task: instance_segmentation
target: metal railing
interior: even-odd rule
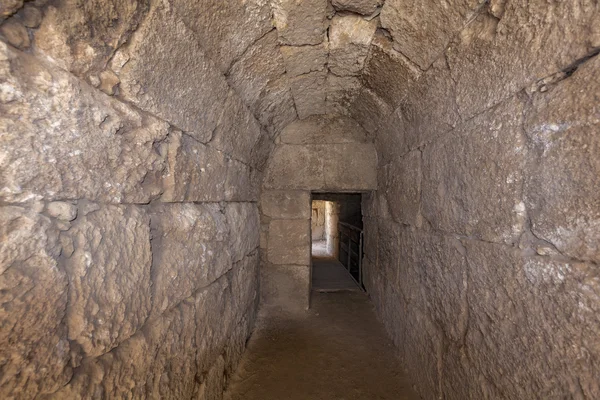
[[[363,283],[362,276],[363,230],[347,223],[339,222],[338,227],[340,236],[339,239],[339,245],[338,260],[342,263],[361,290],[365,290]]]

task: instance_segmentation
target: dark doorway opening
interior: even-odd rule
[[[323,292],[345,290],[365,290],[362,281],[362,226],[361,193],[312,193],[312,202],[311,232],[312,246],[312,276],[311,283],[312,289]]]

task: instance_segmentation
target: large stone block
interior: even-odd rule
[[[395,162],[398,158],[404,156],[408,151],[407,138],[409,134],[408,129],[400,107],[383,120],[376,134],[374,141],[378,156],[378,160],[380,164],[387,164],[391,162]]]
[[[308,116],[322,114],[326,112],[325,106],[326,100],[326,89],[325,85],[327,72],[313,72],[289,79],[292,94],[299,119],[307,118]]]
[[[598,36],[594,36],[593,31],[600,23],[600,9],[594,0],[584,0],[576,2],[561,2],[550,8],[544,0],[529,1],[525,0],[517,1],[488,3],[476,19],[469,24],[450,47],[447,53],[448,62],[457,86],[457,102],[462,117],[466,119],[481,112],[502,101],[521,90],[556,73],[568,70],[580,60],[594,53],[598,45]]]
[[[598,102],[600,95],[600,84],[596,78],[600,67],[600,56],[583,63],[571,77],[560,82],[546,93],[535,95],[525,120],[525,128],[532,156],[527,163],[526,195],[533,231],[536,236],[551,243],[564,255],[583,260],[600,261],[600,173],[600,137],[598,133],[600,126],[600,106]]]
[[[271,137],[276,137],[284,127],[298,118],[289,84],[287,75],[283,75],[276,80],[269,82],[265,88],[263,89],[255,106],[255,115],[262,125],[265,126]]]
[[[374,91],[377,95],[394,108],[398,108],[408,95],[413,95],[409,90],[410,84],[419,79],[422,73],[417,66],[408,60],[405,56],[393,49],[393,42],[382,34],[376,34],[369,49],[369,54],[365,62],[363,74],[360,76],[366,86]]]
[[[515,249],[507,246],[471,241],[466,241],[469,270],[468,286],[469,294],[469,327],[466,338],[467,353],[470,361],[477,372],[498,387],[510,398],[571,398],[580,395],[591,398],[597,397],[600,391],[597,378],[600,349],[593,333],[600,328],[598,313],[600,306],[600,282],[592,265],[583,263],[552,260],[544,257],[524,258]],[[494,354],[494,363],[490,362],[490,354]]]
[[[332,20],[329,29],[329,51],[328,68],[334,74],[340,76],[359,75],[362,71],[367,54],[378,24],[378,20],[374,19],[368,20],[354,14],[336,15]]]
[[[70,346],[67,336],[67,328],[64,322],[67,305],[67,279],[65,273],[58,266],[56,260],[61,252],[58,242],[58,231],[49,219],[33,211],[20,207],[0,207],[0,327],[0,395],[4,398],[31,398],[54,391],[68,382],[71,377]]]
[[[227,105],[229,88],[225,79],[212,61],[207,58],[200,46],[198,38],[178,19],[161,6],[156,6],[130,40],[115,56],[111,64],[112,68],[120,79],[119,96],[146,111],[158,116],[203,143],[209,142]]]
[[[377,9],[383,5],[384,0],[332,0],[332,4],[335,9],[339,11],[348,11],[360,14],[366,15],[370,15],[374,13]]]
[[[167,124],[145,115],[95,90],[64,71],[47,66],[28,54],[11,50],[4,43],[0,43],[0,60],[3,79],[0,101],[0,129],[3,133],[0,154],[0,194],[5,201],[18,202],[33,198],[43,198],[48,200],[84,198],[107,202],[147,202],[160,193],[161,176],[166,160],[154,148],[167,134]]]
[[[385,194],[387,198],[390,211],[393,217],[396,222],[418,226],[420,222],[421,188],[421,165],[422,154],[420,150],[415,150],[391,163],[388,175],[387,189]]]
[[[226,218],[217,203],[205,204],[181,203],[177,204],[163,204],[153,206],[150,212],[152,241],[152,282],[153,314],[158,315],[175,306],[201,288],[210,284],[229,270],[232,264],[229,246],[229,229]]]
[[[299,46],[281,46],[280,48],[285,64],[287,74],[293,77],[313,72],[320,72],[326,70],[327,59],[329,47],[327,41],[320,44],[312,46],[311,45]]]
[[[274,220],[270,222],[268,240],[268,259],[271,263],[283,265],[285,264],[306,265],[310,265],[310,245],[311,241],[310,234],[310,220]]]
[[[327,0],[308,0],[300,2],[293,0],[272,0],[274,24],[277,29],[279,40],[282,44],[293,45],[313,45],[320,44],[325,38],[327,26],[326,14],[327,4]]]
[[[363,88],[358,95],[349,106],[348,111],[349,115],[353,117],[371,136],[375,136],[375,134],[380,127],[383,121],[394,111],[392,107],[371,90],[367,88]]]
[[[206,53],[216,64],[222,73],[226,73],[234,60],[239,58],[251,45],[268,32],[273,29],[271,22],[271,8],[268,0],[253,0],[241,2],[224,2],[220,0],[210,0],[199,3],[182,0],[170,0],[175,14],[194,32],[201,42]]]
[[[523,105],[518,99],[511,100],[467,122],[455,129],[452,135],[445,136],[425,148],[423,152],[422,205],[423,216],[437,229],[494,242],[514,243],[524,231],[526,217],[523,199],[523,175],[526,157],[525,139],[522,130]]]
[[[260,225],[258,209],[256,203],[230,203],[226,205],[224,212],[230,229],[229,242],[229,247],[233,262],[238,262],[259,247],[259,233]]]
[[[286,144],[330,144],[353,143],[363,143],[368,142],[367,134],[361,126],[355,121],[349,117],[336,115],[319,115],[307,118],[303,120],[297,120],[287,126],[281,133],[279,137],[280,142]]]
[[[432,2],[428,0],[387,0],[384,5],[381,12],[381,25],[390,32],[394,40],[394,44],[397,49],[424,70],[428,69],[435,59],[441,55],[450,41],[463,27],[474,14],[479,4],[479,0],[452,0],[446,3]]]
[[[308,191],[292,190],[287,191],[263,191],[261,198],[261,209],[263,214],[274,219],[305,219],[307,220],[311,218],[310,193]]]
[[[69,339],[80,345],[86,356],[99,356],[109,351],[133,335],[145,322],[149,314],[151,306],[151,290],[150,274],[152,259],[150,244],[150,220],[147,214],[134,206],[96,206],[97,210],[78,217],[69,231],[65,233],[72,242],[73,252],[66,255],[65,266],[69,279],[69,306],[67,310],[67,321],[69,329]]]
[[[329,114],[349,115],[348,107],[359,93],[362,86],[360,81],[357,77],[351,76],[339,77],[332,74],[328,74],[326,84],[327,90],[326,107]]]
[[[93,77],[97,79],[97,75],[104,69],[116,50],[126,42],[148,14],[150,0],[128,0],[118,1],[96,0],[88,1],[84,4],[77,0],[66,0],[49,5],[44,11],[44,17],[41,25],[34,35],[35,41],[35,49],[44,55],[52,58],[62,68],[74,73],[78,76],[88,78]]]
[[[261,307],[265,307],[271,312],[282,313],[303,311],[309,308],[310,280],[310,266],[306,265],[271,265],[261,268]]]

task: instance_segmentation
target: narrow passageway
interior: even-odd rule
[[[407,400],[418,399],[404,375],[402,366],[396,357],[393,344],[376,318],[371,302],[364,292],[342,291],[331,293],[313,292],[311,302],[312,308],[304,314],[278,318],[260,319],[250,341],[246,352],[225,396],[225,400],[367,400],[382,399]]]

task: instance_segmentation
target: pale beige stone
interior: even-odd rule
[[[310,219],[311,215],[310,204],[310,193],[306,191],[299,191],[292,190],[288,191],[263,191],[261,198],[261,209],[264,215],[274,219]]]
[[[306,310],[309,306],[310,280],[310,267],[307,265],[270,265],[261,269],[261,301],[263,306],[272,312],[283,313],[292,313]]]
[[[268,239],[269,243],[268,254],[268,258],[269,262],[282,265],[286,264],[307,265],[310,263],[310,220],[295,220],[274,220],[270,222]]]
[[[28,32],[25,26],[18,20],[13,18],[4,23],[0,27],[0,31],[1,35],[5,38],[8,43],[15,47],[22,49],[26,49],[30,47],[30,40]]]
[[[339,11],[348,11],[360,14],[366,15],[370,15],[374,13],[377,9],[383,5],[384,0],[331,0],[332,4],[335,9]]]
[[[317,72],[324,71],[326,68],[328,53],[328,42],[326,41],[317,45],[293,46],[280,46],[280,50],[285,61],[286,73],[291,76],[296,76],[306,74],[312,72]]]
[[[359,93],[362,86],[360,80],[356,77],[353,76],[339,77],[333,74],[328,74],[326,83],[327,91],[326,106],[328,114],[334,114],[349,115],[348,107]]]
[[[325,85],[327,72],[312,72],[307,74],[301,75],[290,79],[290,86],[296,109],[299,118],[303,119],[313,115],[325,114],[326,90]]]
[[[421,186],[421,182],[422,154],[418,149],[409,153],[395,162],[391,163],[388,175],[387,189],[385,193],[393,219],[397,222],[417,226],[420,222]]]
[[[341,16],[336,15],[332,20],[329,30],[329,51],[328,68],[334,74],[340,76],[359,75],[362,71],[366,57],[378,23],[378,19],[367,20],[357,15],[350,14]]]
[[[6,202],[22,201],[33,198],[51,200],[84,198],[107,202],[146,202],[160,193],[160,173],[165,166],[165,158],[154,150],[154,144],[164,139],[167,133],[166,124],[96,91],[71,75],[43,64],[30,55],[10,50],[5,44],[0,43],[0,56],[10,68],[2,85],[0,105],[0,129],[3,133],[0,151],[0,195]]]
[[[55,201],[57,202],[51,202],[46,205],[46,212],[51,216],[64,221],[71,221],[75,219],[77,215],[77,206],[70,203],[62,202]]]
[[[279,40],[282,44],[291,45],[315,45],[320,43],[324,40],[327,27],[326,22],[326,16],[327,0],[307,0],[300,2],[293,0],[271,0],[273,11],[274,24],[277,29]]]
[[[260,224],[257,205],[253,203],[229,203],[225,208],[224,213],[231,233],[229,237],[229,247],[233,263],[241,260],[246,256],[259,247],[259,228]]]
[[[368,142],[367,134],[358,123],[349,117],[332,115],[322,115],[312,116],[303,120],[294,121],[284,129],[279,137],[280,142],[286,144],[331,144],[354,143],[363,143]]]
[[[374,92],[367,88],[363,88],[348,107],[348,113],[353,118],[368,132],[372,135],[378,130],[382,122],[386,118],[394,111],[392,106],[387,103]]]
[[[151,305],[150,282],[150,273],[152,258],[150,243],[150,219],[145,212],[134,206],[103,206],[98,210],[78,218],[67,234],[73,242],[74,252],[64,263],[69,279],[69,307],[67,311],[67,322],[69,329],[69,339],[79,344],[86,356],[99,356],[109,351],[134,334],[145,322],[149,314]]]
[[[13,14],[20,9],[23,5],[24,1],[22,0],[4,0],[0,6],[0,21],[5,19]]]

